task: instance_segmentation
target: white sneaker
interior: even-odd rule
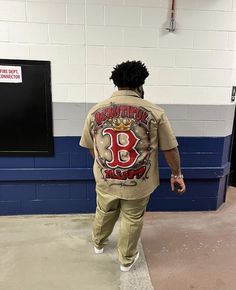
[[[120,270],[123,272],[128,272],[136,262],[138,260],[139,256],[139,252],[138,252],[133,262],[130,266],[124,266],[120,265]]]
[[[94,252],[97,254],[102,254],[104,252],[104,248],[102,248],[100,249],[94,246]]]

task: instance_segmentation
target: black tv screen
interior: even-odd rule
[[[14,60],[13,60],[0,59],[0,156],[48,156],[53,154],[52,114],[51,80],[50,65],[49,61]]]

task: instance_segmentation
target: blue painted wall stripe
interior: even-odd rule
[[[93,161],[87,149],[79,147],[79,137],[55,137],[55,156],[51,157],[0,157],[0,215],[24,214],[63,213],[83,213],[94,212],[96,204],[95,182],[92,169]],[[152,195],[148,206],[148,210],[213,210],[219,207],[224,200],[225,196],[226,183],[230,168],[229,155],[231,136],[224,137],[178,137],[179,146],[182,162],[183,172],[186,178],[188,188],[188,192],[182,197],[177,197],[170,189],[169,179],[170,175],[170,170],[163,157],[162,153],[159,154],[161,185]]]

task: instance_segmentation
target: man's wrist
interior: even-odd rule
[[[183,174],[177,174],[179,175],[171,174],[171,178],[178,179],[183,179],[184,178]]]

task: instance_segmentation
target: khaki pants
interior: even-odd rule
[[[129,266],[133,261],[137,253],[137,245],[141,232],[143,224],[143,218],[150,195],[142,199],[134,200],[126,200],[117,198],[107,194],[102,193],[97,190],[97,205],[95,218],[93,226],[93,239],[94,245],[98,248],[103,248],[107,238],[112,233],[114,226],[120,215],[121,215],[121,220],[119,237],[118,244],[118,250],[119,260],[121,264],[125,266]]]

